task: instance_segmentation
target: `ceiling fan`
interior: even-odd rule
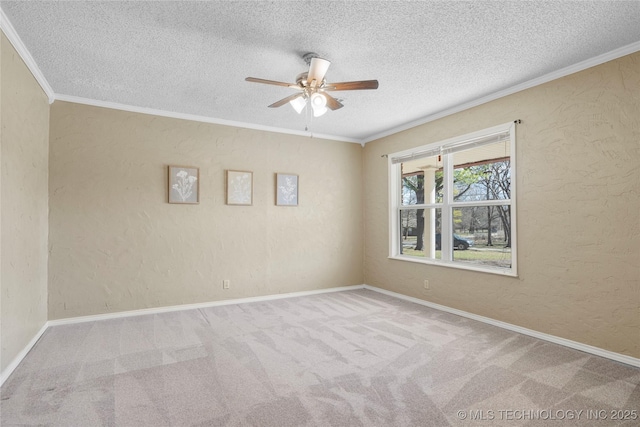
[[[314,117],[318,117],[326,113],[328,109],[336,110],[344,106],[338,99],[331,96],[328,92],[337,91],[372,89],[378,89],[378,80],[368,80],[333,83],[326,83],[325,76],[331,62],[321,58],[316,53],[306,53],[303,57],[310,69],[298,75],[295,83],[288,83],[251,77],[247,77],[245,81],[288,87],[296,90],[298,92],[267,106],[271,108],[277,108],[289,102],[299,115],[309,102],[313,111]]]

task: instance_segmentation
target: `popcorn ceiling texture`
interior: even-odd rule
[[[8,40],[2,32],[0,57],[1,69],[0,88],[1,142],[1,263],[0,267],[1,315],[1,349],[0,372],[2,372],[43,326],[47,320],[47,307],[48,157],[49,106],[46,96]]]
[[[304,131],[306,121],[288,106],[271,110],[266,106],[293,93],[289,89],[245,82],[247,76],[290,82],[307,67],[300,56],[312,50],[333,62],[327,74],[328,81],[379,79],[380,89],[373,91],[336,92],[346,107],[313,120],[312,129],[317,133],[360,139],[529,80],[640,40],[640,1],[553,2],[485,1],[462,2],[314,1],[107,2],[3,1],[1,6],[56,93],[292,130]]]
[[[365,212],[365,283],[539,331],[635,357],[640,356],[640,53],[636,53],[445,118],[366,144],[364,152]],[[515,119],[523,120],[517,127],[517,167],[518,259],[519,279],[388,259],[388,222],[387,161],[382,155],[482,129]],[[430,279],[431,290],[422,290],[422,280]]]
[[[50,160],[50,213],[49,318],[54,319],[138,309],[362,284],[363,241],[362,210],[362,149],[360,145],[180,120],[56,101],[51,107]],[[167,204],[167,165],[200,167],[200,205]],[[254,206],[229,206],[225,204],[225,169],[254,171]],[[299,174],[299,207],[275,207],[275,172]],[[230,279],[230,290],[221,289],[224,279]]]

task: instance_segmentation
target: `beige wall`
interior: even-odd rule
[[[173,119],[57,101],[51,106],[49,315],[50,319],[290,292],[359,284],[363,283],[362,166],[362,149],[360,145]],[[168,164],[200,167],[200,205],[176,205],[167,203],[167,168]],[[225,206],[225,169],[254,171],[254,202],[252,207]],[[296,207],[274,207],[275,172],[295,173],[300,175],[300,205]],[[230,290],[222,290],[223,279],[231,280]]]
[[[0,371],[4,370],[45,324],[47,315],[48,158],[49,105],[47,97],[3,33],[1,36],[0,111],[2,127],[1,138],[1,192],[0,196],[1,258],[0,288],[1,292],[1,352]]]
[[[368,144],[364,150],[357,145],[144,115],[61,102],[48,107],[46,97],[3,35],[0,95],[2,103],[1,189],[2,258],[1,293],[2,371],[47,320],[47,235],[49,231],[49,319],[367,283],[376,286],[635,357],[640,355],[640,54],[632,55]],[[471,132],[515,119],[524,120],[518,127],[518,279],[387,259],[388,229],[387,162],[381,155]],[[200,166],[201,202],[197,207],[166,204],[167,164]],[[254,207],[224,205],[224,169],[254,170]],[[274,172],[300,174],[300,207],[274,207]],[[222,279],[231,279],[231,290],[222,290]],[[422,279],[429,278],[432,290],[422,290]],[[51,211],[47,225],[47,183]]]
[[[367,144],[364,163],[365,199],[365,283],[524,327],[640,358],[640,52]],[[388,203],[387,162],[381,155],[467,133],[514,120],[523,120],[517,128],[517,193],[519,279],[388,259]],[[423,278],[430,279],[431,290],[422,290]]]

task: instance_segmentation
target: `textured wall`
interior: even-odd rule
[[[364,169],[365,189],[365,283],[532,329],[640,358],[640,52],[367,144]],[[388,201],[387,162],[381,155],[497,125],[516,119],[523,121],[517,128],[517,191],[519,279],[388,259]],[[431,290],[422,290],[423,278],[430,279]]]
[[[52,319],[136,309],[353,285],[363,283],[362,166],[362,147],[358,145],[138,114],[55,101],[51,110],[49,315]],[[176,205],[167,203],[167,168],[168,164],[200,166],[200,205]],[[254,204],[249,207],[225,205],[224,169],[250,170],[254,172]],[[295,173],[300,175],[300,205],[296,207],[274,207],[275,172]],[[222,290],[222,279],[232,280],[230,290]]]
[[[49,106],[47,97],[8,40],[2,33],[0,85],[1,145],[1,223],[1,287],[1,352],[0,371],[4,369],[38,332],[47,320],[47,246],[48,224],[48,161]]]

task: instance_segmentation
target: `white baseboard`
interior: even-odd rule
[[[53,320],[47,321],[27,345],[14,359],[0,375],[0,386],[5,382],[44,333],[48,327],[53,326],[87,322],[92,321],[112,319],[193,309],[266,301],[312,295],[361,289],[366,289],[442,311],[450,313],[540,339],[637,367],[640,367],[640,359],[570,340],[514,325],[504,322],[438,304],[372,286],[364,284],[357,285],[261,296],[208,302],[206,303],[189,304],[145,309]]]
[[[47,321],[40,330],[25,347],[14,359],[0,375],[0,387],[7,380],[44,333],[50,326],[54,326],[128,317],[177,311],[245,303],[266,301],[320,294],[360,289],[364,289],[365,285],[354,285],[350,286],[338,287],[270,295],[215,301],[204,303],[188,304],[145,309],[127,311],[54,320]]]
[[[497,320],[434,303],[428,301],[379,288],[365,284],[363,287],[366,289],[435,309],[464,317],[481,322],[550,342],[609,359],[636,367],[640,367],[640,359],[574,341],[533,330]]]
[[[5,369],[0,375],[0,385],[1,387],[4,383],[18,366],[41,337],[49,326],[49,322],[45,322],[45,323],[42,327],[31,340],[23,349],[12,361]]]
[[[135,310],[101,314],[53,320],[48,321],[50,326],[64,325],[94,321],[162,313],[186,310],[212,307],[266,301],[296,297],[352,290],[363,289],[365,285],[347,286],[313,290],[261,296],[224,300],[214,301],[203,303],[187,304]]]

